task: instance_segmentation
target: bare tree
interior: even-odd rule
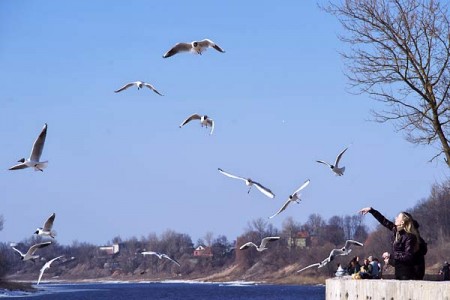
[[[246,231],[248,232],[252,232],[253,231],[258,232],[259,236],[260,240],[261,239],[267,236],[271,236],[279,234],[278,230],[271,224],[269,224],[267,220],[262,218],[258,218],[248,222]]]
[[[308,219],[305,225],[307,225],[308,228],[310,228],[310,234],[315,234],[315,235],[319,234],[324,227],[325,227],[326,223],[322,216],[318,214],[313,214],[309,215]]]
[[[346,215],[343,220],[343,229],[345,237],[345,239],[355,239],[356,234],[362,227],[361,228],[362,219],[362,215],[351,215],[353,216]]]
[[[339,4],[330,3],[323,9],[336,16],[344,27],[346,34],[339,38],[350,45],[350,50],[342,54],[348,68],[347,76],[355,89],[361,93],[367,93],[373,98],[385,104],[387,108],[373,112],[377,122],[394,121],[397,130],[405,133],[406,138],[410,143],[437,146],[437,153],[430,161],[444,154],[446,163],[450,168],[450,147],[448,139],[450,118],[449,104],[450,74],[449,60],[450,56],[450,23],[448,13],[447,1],[431,0],[344,0]]]
[[[214,237],[214,233],[210,231],[206,232],[203,238],[206,244],[206,246],[210,246],[209,247],[213,244],[212,243]]]

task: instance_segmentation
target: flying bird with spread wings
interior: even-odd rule
[[[248,242],[242,245],[242,246],[238,249],[243,250],[247,249],[252,246],[255,247],[258,252],[261,252],[268,249],[267,247],[266,247],[269,242],[272,242],[280,239],[280,237],[266,237],[262,239],[260,244],[259,246],[252,242]]]
[[[179,53],[184,52],[190,52],[192,53],[201,55],[206,49],[211,47],[218,51],[222,53],[226,52],[225,51],[215,43],[209,39],[204,39],[200,41],[194,41],[190,43],[186,43],[184,42],[178,43],[163,55],[163,58],[167,58]]]
[[[299,188],[290,195],[288,199],[280,209],[273,215],[268,218],[270,219],[276,216],[282,212],[287,208],[290,203],[294,202],[298,204],[301,201],[299,192],[309,185],[310,181],[308,178]]]
[[[274,198],[275,196],[275,194],[269,189],[265,187],[259,183],[249,178],[245,178],[234,175],[231,174],[224,171],[220,168],[218,168],[219,172],[228,177],[241,180],[244,181],[247,186],[249,186],[248,193],[250,192],[251,188],[253,185],[261,192],[265,195],[270,198]]]
[[[40,282],[43,274],[45,270],[50,268],[51,264],[56,260],[61,258],[65,255],[61,255],[61,256],[56,257],[45,263],[43,267],[40,269],[40,273],[38,279],[37,284],[38,286]]]
[[[160,259],[164,258],[167,259],[176,264],[179,266],[181,266],[179,262],[174,259],[163,253],[156,252],[152,251],[144,251],[140,253],[145,256],[148,255],[154,255],[158,257]]]
[[[126,84],[122,87],[114,91],[116,93],[118,93],[129,88],[130,87],[134,85],[137,86],[138,90],[144,87],[146,87],[150,89],[157,94],[161,96],[163,96],[159,91],[154,88],[154,86],[148,83],[141,81],[134,81],[136,82],[131,82]]]
[[[297,271],[297,273],[299,273],[307,269],[314,267],[322,268],[330,262],[333,261],[336,256],[347,255],[352,251],[351,246],[358,246],[362,247],[364,245],[363,244],[357,241],[351,240],[347,240],[345,243],[344,247],[336,249],[333,249],[330,253],[328,257],[321,262],[312,264],[302,269]]]
[[[53,213],[46,221],[42,227],[37,228],[35,232],[33,233],[35,234],[43,236],[49,236],[53,238],[55,237],[55,233],[52,230],[53,225],[55,218],[55,213]]]
[[[34,142],[30,156],[28,159],[23,158],[17,161],[20,163],[9,168],[9,170],[16,170],[28,168],[34,168],[35,171],[39,171],[43,172],[43,169],[47,167],[48,161],[41,162],[40,160],[43,150],[47,133],[47,124],[45,123],[43,128],[37,139]]]
[[[330,168],[337,176],[341,176],[344,174],[345,168],[346,167],[343,167],[339,168],[339,162],[342,156],[346,151],[348,148],[348,147],[339,153],[339,154],[336,159],[334,164],[331,164],[325,161],[321,160],[317,160],[318,163],[321,163],[326,165],[330,167]]]
[[[210,135],[212,135],[212,134],[214,130],[214,121],[206,115],[193,114],[190,116],[182,122],[179,126],[180,129],[182,127],[191,121],[194,120],[200,120],[201,127],[205,126],[206,128],[211,127]]]
[[[35,252],[39,249],[49,246],[52,242],[50,241],[46,242],[40,243],[34,245],[30,247],[26,253],[23,253],[19,250],[12,246],[12,249],[16,251],[20,256],[23,261],[31,260],[34,262],[35,259],[39,258],[39,255],[34,255]]]

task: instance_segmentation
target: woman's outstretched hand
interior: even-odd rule
[[[367,207],[362,209],[358,212],[361,213],[363,215],[365,215],[373,208],[371,207]]]

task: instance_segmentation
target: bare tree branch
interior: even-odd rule
[[[342,0],[339,4],[329,2],[327,6],[322,8],[327,12],[337,17],[345,30],[345,35],[338,37],[344,42],[350,44],[350,50],[345,53],[341,53],[348,69],[346,75],[350,82],[351,87],[361,93],[367,93],[375,100],[382,102],[390,109],[373,112],[376,122],[394,122],[398,131],[404,132],[406,140],[414,144],[439,145],[439,151],[431,160],[441,155],[445,155],[445,160],[450,168],[450,146],[447,138],[450,128],[449,97],[450,85],[450,25],[447,3],[436,0]]]

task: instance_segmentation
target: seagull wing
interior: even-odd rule
[[[40,282],[43,274],[46,269],[48,268],[47,264],[46,264],[40,269],[40,273],[38,279],[37,284],[38,286]]]
[[[28,168],[28,167],[25,163],[22,163],[15,165],[9,168],[9,170],[16,170]]]
[[[163,257],[171,261],[179,266],[181,266],[179,262],[165,254],[162,254],[162,258]]]
[[[223,53],[225,52],[222,48],[217,45],[212,41],[208,39],[204,39],[204,40],[198,42],[198,43],[202,48],[205,47],[211,47],[218,51]]]
[[[47,220],[44,224],[43,226],[43,230],[48,231],[50,231],[52,229],[53,223],[55,219],[55,213],[53,213]]]
[[[178,43],[163,55],[163,58],[167,58],[172,56],[180,52],[184,52],[189,51],[192,49],[192,45],[189,43]]]
[[[133,82],[129,83],[128,83],[124,85],[124,86],[119,89],[114,91],[116,93],[120,92],[136,84]]]
[[[341,250],[343,249],[333,249],[330,253],[329,257],[327,258],[329,263],[331,261],[337,256],[346,255],[349,253],[346,251]]]
[[[286,209],[288,205],[292,202],[289,198],[280,209],[273,215],[268,218],[270,219],[276,216]]]
[[[155,89],[154,86],[148,83],[144,83],[144,87],[145,86],[152,90],[156,93],[161,96],[163,96],[160,92]]]
[[[316,162],[324,164],[330,167],[332,166],[328,163],[322,160],[317,160]]]
[[[190,116],[185,120],[181,123],[179,127],[181,128],[183,126],[193,120],[200,120],[201,118],[202,117],[198,114],[193,114]]]
[[[310,181],[311,180],[307,179],[293,194],[293,195],[304,189],[305,187],[309,185]]]
[[[56,260],[61,258],[65,256],[63,255],[56,257],[47,262],[46,264],[48,264],[48,269],[52,263]]]
[[[33,145],[32,151],[30,156],[30,160],[33,161],[39,161],[40,158],[42,153],[46,137],[47,133],[47,124],[45,123],[43,128],[41,132],[36,140]]]
[[[253,184],[255,185],[257,189],[270,198],[274,198],[275,196],[275,194],[269,189],[260,184],[261,183],[255,182],[253,180]]]
[[[325,259],[319,264],[318,268],[322,268],[323,267],[333,260],[335,256],[333,256],[330,252],[330,256]]]
[[[36,244],[30,247],[28,251],[27,250],[27,254],[32,255],[39,249],[50,245],[52,242],[48,241],[50,242],[47,242]]]
[[[344,248],[348,250],[351,246],[356,245],[356,246],[360,246],[362,247],[363,245],[364,244],[357,241],[351,240],[347,240],[345,243],[345,244]]]
[[[37,284],[38,286],[40,282],[43,274],[46,269],[50,268],[50,265],[56,260],[62,257],[64,257],[64,255],[63,255],[56,257],[45,263],[43,267],[40,270],[39,278],[38,279]]]
[[[25,255],[26,254],[24,254],[19,250],[14,247],[11,248],[20,254],[18,255],[22,256],[21,257]]]
[[[140,253],[145,256],[146,255],[154,255],[158,256],[158,253],[153,251],[145,251]]]
[[[275,241],[280,239],[280,237],[266,237],[262,239],[260,246],[260,248],[265,248],[268,242]]]
[[[244,244],[238,249],[243,250],[244,250],[250,247],[250,246],[254,246],[256,249],[258,246],[252,242],[248,242]]]
[[[238,179],[245,181],[248,179],[245,179],[245,178],[233,175],[224,171],[220,168],[218,168],[218,171],[224,175],[231,178]]]
[[[208,118],[207,121],[207,125],[211,127],[210,135],[212,135],[212,134],[214,130],[214,122],[213,120]]]
[[[345,148],[341,153],[340,152],[336,159],[335,163],[335,167],[337,168],[340,160],[342,156],[346,151],[348,148],[349,147]]]
[[[312,264],[302,269],[297,271],[297,273],[299,273],[305,270],[316,266],[320,266],[322,264],[320,263],[315,263],[313,264]]]

